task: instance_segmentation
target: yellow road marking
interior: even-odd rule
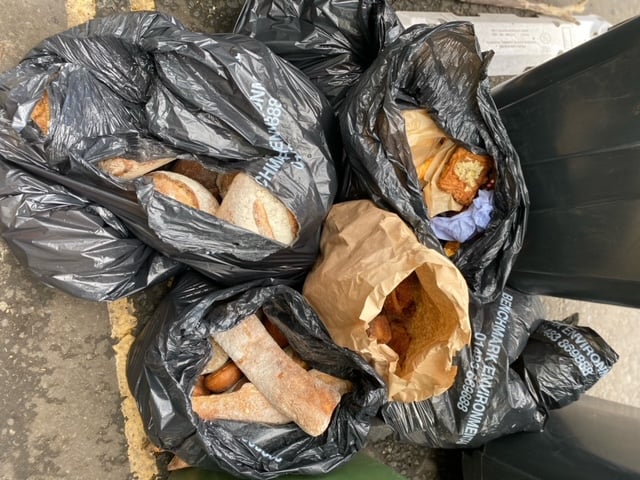
[[[66,0],[67,26],[70,28],[86,22],[94,18],[96,14],[96,4],[95,0]]]
[[[133,307],[127,298],[108,303],[107,307],[112,328],[111,335],[115,342],[114,348],[115,354],[117,379],[121,398],[121,409],[124,419],[124,427],[131,473],[140,480],[150,480],[158,477],[159,473],[153,452],[153,448],[144,430],[142,421],[134,398],[129,388],[126,373],[127,357],[132,344],[135,339],[132,333],[137,324],[137,320]],[[67,24],[69,28],[79,25],[96,17],[96,0],[66,0]],[[155,0],[131,0],[131,11],[150,10],[155,10]]]
[[[121,398],[121,409],[125,420],[124,424],[131,472],[135,478],[143,480],[151,480],[160,474],[152,451],[153,447],[147,436],[134,398],[129,388],[126,373],[126,366],[129,350],[135,338],[132,334],[136,326],[137,322],[133,306],[127,298],[108,303],[108,311],[112,326],[112,337],[116,343],[113,348],[116,354],[116,369]]]
[[[130,5],[131,11],[152,11],[156,9],[155,4],[155,0],[130,0]]]

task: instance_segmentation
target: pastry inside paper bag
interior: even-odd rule
[[[468,290],[463,277],[454,265],[443,255],[421,244],[408,226],[395,214],[381,210],[367,200],[335,204],[327,217],[321,240],[321,255],[305,281],[304,295],[316,311],[336,343],[360,353],[386,382],[389,389],[389,400],[407,402],[420,401],[442,393],[452,386],[457,372],[454,357],[471,339],[468,311]]]
[[[492,167],[492,162],[489,156],[474,154],[459,146],[447,161],[446,165],[437,180],[437,184],[440,189],[451,194],[455,201],[466,207],[470,205],[477,194],[480,187],[489,181],[489,173]]]
[[[431,225],[437,237],[442,240],[464,242],[485,229],[486,216],[493,210],[492,201],[492,191],[479,196],[480,189],[487,191],[492,190],[495,182],[494,162],[491,156],[476,154],[458,145],[437,126],[425,109],[402,111],[405,122],[405,133],[420,186],[423,191],[423,196],[429,218],[439,217],[439,220]]]
[[[385,344],[393,350],[398,356],[398,361],[395,373],[401,377],[411,373],[416,365],[415,359],[430,348],[434,344],[447,340],[447,336],[451,330],[456,328],[456,324],[438,313],[428,294],[423,288],[416,274],[412,273],[405,279],[386,297],[381,313],[370,322],[367,332],[370,338],[375,338],[379,344]]]
[[[473,200],[480,188],[490,182],[490,173],[493,167],[493,161],[489,156],[475,154],[456,144],[436,125],[425,109],[402,111],[405,122],[405,132],[410,149],[413,163],[422,188],[433,182],[437,183],[437,187],[452,196],[454,200],[463,206],[468,206]]]

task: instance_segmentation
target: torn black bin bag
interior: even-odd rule
[[[247,478],[268,479],[291,473],[312,474],[326,473],[351,458],[364,444],[372,419],[386,398],[386,388],[373,369],[357,354],[334,344],[316,314],[298,292],[286,286],[253,287],[237,286],[222,290],[215,289],[212,283],[194,272],[189,272],[181,278],[137,337],[130,351],[127,369],[127,378],[150,440],[159,447],[172,452],[189,464],[207,469],[222,470]],[[311,437],[293,423],[277,425],[224,420],[203,422],[191,408],[191,397],[197,377],[212,354],[209,338],[212,333],[229,329],[260,308],[285,335],[294,351],[313,368],[350,381],[353,387],[351,392],[344,394],[334,413],[327,430],[318,437]]]
[[[120,14],[95,20],[43,41],[13,70],[0,76],[0,100],[14,131],[18,131],[25,142],[44,154],[34,159],[11,138],[11,132],[0,130],[0,152],[7,160],[112,211],[137,236],[162,254],[197,269],[221,283],[232,284],[260,278],[279,278],[293,282],[304,275],[316,257],[321,223],[336,193],[337,181],[333,162],[336,128],[332,111],[323,95],[297,70],[254,39],[234,34],[205,35],[188,31],[173,18],[157,13]],[[97,168],[99,161],[119,156],[140,161],[170,155],[194,160],[218,173],[244,172],[280,200],[295,217],[299,228],[293,245],[285,245],[223,221],[170,199],[154,190],[148,177],[127,181],[109,177]],[[31,117],[35,106],[47,93],[51,122],[44,132]]]
[[[402,27],[393,9],[385,0],[247,0],[234,28],[235,32],[253,37],[263,42],[276,53],[298,67],[327,96],[334,109],[338,110],[348,91],[359,79],[362,74],[375,59],[381,50],[401,33]]]
[[[73,193],[61,186],[45,182],[3,160],[0,154],[0,231],[3,239],[20,262],[43,283],[60,289],[74,296],[95,301],[108,301],[129,295],[163,280],[184,269],[182,265],[160,254],[134,236],[112,212]],[[33,159],[38,157],[38,152],[34,150],[31,154]]]
[[[568,323],[542,320],[542,305],[538,297],[527,296],[512,290],[505,290],[497,301],[491,304],[473,305],[470,311],[473,335],[471,345],[458,355],[458,371],[454,385],[442,395],[423,401],[411,403],[389,402],[382,409],[382,416],[401,439],[435,448],[466,448],[480,446],[493,439],[517,432],[542,430],[548,417],[548,411],[571,403],[607,373],[618,359],[617,354],[592,329],[572,325]]]
[[[480,52],[472,25],[465,22],[452,22],[432,28],[424,25],[417,25],[403,32],[398,39],[384,50],[351,91],[341,111],[340,122],[346,152],[358,184],[365,190],[364,194],[380,207],[394,211],[412,226],[420,241],[430,247],[441,250],[440,242],[432,229],[407,140],[402,110],[425,108],[436,124],[459,145],[475,153],[488,153],[495,161],[496,177],[493,214],[486,230],[464,243],[452,259],[467,281],[472,295],[483,303],[497,298],[504,286],[523,239],[528,209],[528,197],[517,154],[510,141],[491,96],[486,71],[491,55]]]

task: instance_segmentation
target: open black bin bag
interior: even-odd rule
[[[373,418],[386,398],[387,392],[383,381],[365,361],[355,353],[334,344],[320,320],[299,292],[283,285],[260,287],[248,285],[219,289],[201,275],[189,272],[181,278],[137,337],[130,351],[127,369],[128,381],[139,408],[147,433],[154,444],[176,454],[189,464],[207,469],[224,470],[244,478],[269,479],[292,473],[315,475],[325,473],[346,462],[363,446]],[[310,367],[350,381],[353,390],[343,395],[326,431],[317,437],[310,436],[293,423],[278,425],[224,420],[204,421],[193,411],[191,396],[197,377],[212,354],[209,336],[213,333],[230,329],[260,308],[288,339],[289,344]]]
[[[441,244],[432,229],[408,143],[402,110],[425,108],[438,127],[459,145],[475,153],[490,155],[494,159],[496,175],[493,214],[486,230],[465,242],[452,259],[467,281],[472,295],[477,301],[488,302],[496,299],[500,293],[522,244],[528,211],[528,197],[517,154],[510,141],[491,96],[486,71],[491,55],[480,51],[471,23],[453,22],[434,27],[417,25],[405,31],[383,51],[350,92],[340,113],[340,124],[355,188],[382,208],[396,212],[413,228],[420,241],[427,246],[441,250]]]
[[[297,70],[254,39],[234,34],[205,35],[188,31],[173,18],[157,13],[119,14],[95,20],[44,40],[14,69],[0,76],[0,107],[4,108],[4,121],[0,126],[0,159],[26,171],[53,186],[58,185],[110,211],[138,238],[165,256],[199,270],[221,283],[232,284],[260,278],[277,278],[292,282],[303,275],[315,259],[321,222],[337,191],[333,154],[335,121],[327,101],[316,88]],[[126,181],[107,175],[97,167],[99,161],[115,157],[146,160],[170,156],[195,160],[217,173],[244,172],[283,203],[295,217],[299,228],[294,242],[288,246],[223,221],[158,193],[147,177]],[[35,105],[47,94],[51,122],[44,131],[31,118]],[[2,220],[5,225],[12,223],[9,217]]]

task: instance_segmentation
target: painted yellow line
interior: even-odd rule
[[[121,398],[121,408],[124,419],[125,435],[127,439],[128,456],[133,477],[142,480],[151,480],[158,477],[159,473],[153,452],[155,447],[151,444],[144,430],[142,421],[134,398],[129,388],[126,375],[126,367],[129,350],[135,338],[132,334],[137,324],[137,320],[133,306],[127,298],[108,303],[108,311],[112,326],[112,337],[115,342],[114,349],[116,356],[116,369]]]
[[[131,11],[152,11],[156,9],[155,4],[155,0],[130,0],[130,7]]]
[[[96,4],[95,0],[66,0],[67,26],[70,28],[86,22],[94,18],[96,14]]]
[[[154,446],[150,443],[143,426],[135,400],[129,388],[126,373],[126,368],[128,353],[135,338],[132,334],[137,324],[137,320],[133,307],[128,299],[122,299],[108,304],[108,311],[112,329],[111,335],[114,341],[113,347],[115,354],[117,379],[121,398],[121,409],[124,419],[124,428],[127,441],[128,456],[131,472],[134,478],[142,480],[151,480],[158,477],[159,473],[154,454]],[[86,22],[94,18],[96,14],[96,0],[66,0],[67,24],[69,28]],[[131,0],[131,11],[148,10],[155,10],[155,0]]]

